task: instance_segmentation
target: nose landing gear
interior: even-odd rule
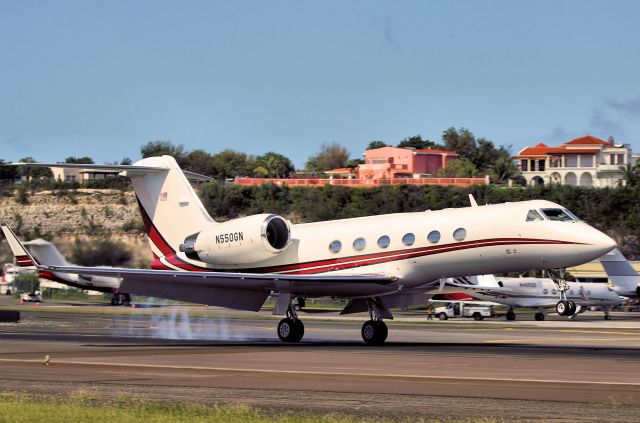
[[[548,272],[556,288],[560,295],[560,301],[556,305],[556,311],[559,316],[572,316],[576,313],[577,307],[574,301],[567,300],[566,293],[570,288],[569,285],[564,278],[565,273],[565,269],[550,269]]]

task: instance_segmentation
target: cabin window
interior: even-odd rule
[[[412,233],[408,233],[404,235],[402,239],[402,243],[407,246],[410,246],[414,244],[415,240],[415,235]]]
[[[377,242],[378,247],[383,248],[387,248],[390,244],[390,237],[385,235],[384,235],[380,237]]]
[[[466,230],[463,228],[457,228],[453,233],[453,238],[457,241],[462,241],[466,238],[467,234]]]
[[[360,251],[364,249],[366,245],[366,242],[364,238],[357,238],[353,243],[353,247],[355,250]]]
[[[544,295],[547,295],[548,293],[548,289],[544,289],[543,292]]]
[[[559,208],[557,209],[542,209],[540,210],[549,220],[554,221],[572,222],[577,220],[567,211]]]
[[[331,242],[329,246],[330,251],[334,253],[338,253],[341,250],[342,246],[341,241],[337,240],[335,240]]]
[[[558,294],[557,293],[556,289],[552,289],[552,294],[554,295]]]
[[[537,210],[529,210],[527,214],[526,222],[533,221],[543,221],[544,219]]]
[[[429,233],[427,237],[428,241],[433,244],[438,243],[441,237],[441,235],[439,231],[435,230]]]

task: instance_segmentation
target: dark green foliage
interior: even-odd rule
[[[128,247],[122,242],[106,238],[94,239],[90,241],[76,239],[71,249],[71,254],[70,261],[77,265],[86,266],[112,266],[117,267],[129,265],[132,258],[132,254]]]
[[[443,149],[442,145],[435,143],[429,140],[422,139],[421,135],[416,135],[404,139],[396,146],[403,148],[426,149]]]
[[[156,156],[169,155],[174,157],[178,163],[181,163],[184,156],[184,146],[182,145],[174,146],[170,141],[162,140],[157,141],[153,141],[149,142],[141,147],[141,154],[142,158],[152,157]]]
[[[287,178],[295,169],[293,164],[289,158],[280,154],[273,152],[268,152],[262,155],[261,155],[256,158],[256,167],[260,167],[267,171],[266,173],[266,177],[273,178]]]
[[[83,157],[78,157],[70,156],[65,159],[65,163],[76,164],[93,164],[94,162],[92,158],[87,156]]]
[[[370,142],[366,149],[367,150],[371,150],[381,148],[388,146],[385,142],[381,141],[373,141],[371,142]]]
[[[341,168],[345,167],[349,159],[350,154],[348,150],[335,142],[330,144],[324,143],[321,147],[321,151],[315,155],[309,158],[306,164],[306,170],[314,172],[320,172],[337,168]]]

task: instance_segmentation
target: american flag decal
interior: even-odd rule
[[[168,196],[167,192],[161,192],[159,196],[159,200],[162,201],[166,201]]]

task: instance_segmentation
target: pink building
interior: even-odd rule
[[[458,154],[453,151],[447,151],[428,149],[423,149],[419,150],[408,148],[386,147],[364,151],[365,163],[358,166],[359,179],[366,179],[422,178],[436,175],[439,169],[445,168],[447,163],[458,158]]]

